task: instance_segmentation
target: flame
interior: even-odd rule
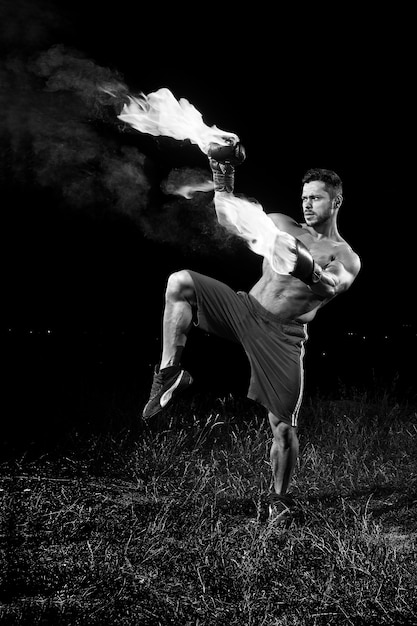
[[[244,198],[237,197],[230,193],[224,192],[215,194],[215,207],[219,223],[229,231],[244,239],[252,251],[266,258],[275,272],[281,274],[289,274],[294,268],[297,262],[296,241],[292,235],[278,229],[270,217],[265,213],[261,204],[255,201],[250,201]]]
[[[230,232],[245,240],[252,251],[266,258],[275,272],[281,274],[288,274],[294,269],[297,260],[296,249],[296,241],[293,236],[279,229],[265,212],[261,204],[242,197],[237,197],[231,193],[225,192],[221,193],[215,193],[214,202],[219,223]],[[211,191],[214,187],[212,180],[204,183],[184,185],[177,188],[173,184],[166,188],[166,192],[190,199],[196,191]]]
[[[223,131],[214,126],[210,127],[204,123],[200,112],[186,99],[176,100],[171,91],[165,87],[147,95],[142,94],[139,98],[129,96],[129,104],[124,104],[121,114],[117,117],[140,132],[158,136],[163,135],[179,140],[187,139],[198,145],[202,152],[207,154],[210,143],[225,145],[238,143],[239,139],[236,134]],[[274,271],[280,274],[289,274],[294,268],[297,260],[296,251],[296,241],[294,237],[278,229],[272,220],[267,215],[259,203],[235,196],[231,193],[215,192],[214,203],[219,223],[229,231],[245,240],[252,251],[265,257],[271,265]],[[181,195],[189,199],[197,191],[206,191],[215,189],[212,181],[183,185],[177,188],[172,183],[165,188],[167,193]]]
[[[201,113],[185,98],[177,100],[168,88],[162,88],[147,95],[142,94],[138,97],[129,96],[129,103],[124,104],[122,111],[118,118],[140,132],[157,136],[164,135],[179,140],[187,139],[199,146],[202,152],[207,154],[209,144],[213,142],[222,145],[227,145],[231,143],[238,143],[239,139],[236,134],[224,131],[215,126],[209,127],[203,121]]]
[[[167,184],[165,187],[165,193],[173,195],[179,195],[184,197],[187,199],[191,199],[193,195],[197,192],[206,192],[214,190],[214,182],[211,180],[206,180],[208,181],[197,184],[192,184],[182,185],[179,187],[177,187],[173,184]]]

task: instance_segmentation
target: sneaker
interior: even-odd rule
[[[170,366],[161,370],[156,365],[149,399],[143,410],[142,417],[146,420],[154,416],[169,404],[175,395],[183,391],[191,385],[193,380],[190,374],[178,366]]]
[[[286,527],[290,525],[295,513],[296,505],[294,500],[289,495],[280,495],[272,492],[269,496],[269,522],[276,523],[283,523]]]

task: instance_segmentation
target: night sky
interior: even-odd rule
[[[188,267],[213,276],[238,289],[249,289],[258,278],[262,259],[246,249],[243,243],[225,236],[216,225],[210,194],[199,194],[193,201],[179,200],[162,192],[168,176],[191,177],[209,173],[206,157],[191,143],[143,135],[125,127],[117,118],[123,99],[110,99],[97,86],[118,83],[120,94],[138,95],[167,86],[177,98],[186,98],[202,113],[205,123],[238,134],[247,151],[247,161],[237,170],[235,191],[260,202],[266,211],[279,211],[301,219],[300,197],[302,176],[310,166],[335,169],[344,180],[345,200],[340,212],[339,230],[361,257],[363,268],[351,290],[328,305],[310,327],[310,380],[359,382],[360,377],[381,377],[389,387],[398,372],[407,394],[414,381],[405,359],[417,347],[414,297],[415,245],[411,236],[415,212],[410,153],[414,120],[411,110],[413,77],[406,15],[300,14],[228,4],[166,10],[161,3],[143,9],[138,3],[0,2],[1,78],[0,104],[1,160],[0,178],[3,210],[5,332],[12,393],[29,386],[29,397],[36,387],[37,401],[49,390],[32,382],[59,370],[64,378],[77,370],[78,387],[89,387],[83,377],[88,363],[108,368],[108,374],[149,383],[150,368],[159,357],[160,322],[166,278],[172,271]],[[201,360],[221,362],[217,382],[233,370],[237,379],[247,374],[238,354],[225,350],[224,344],[197,337],[188,358],[200,372]]]

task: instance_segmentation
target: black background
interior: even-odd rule
[[[212,238],[214,218],[197,207],[173,204],[161,191],[161,184],[173,168],[207,168],[205,156],[192,144],[125,131],[112,121],[108,106],[104,116],[72,90],[48,92],[45,79],[30,72],[35,58],[58,45],[71,57],[78,56],[118,77],[133,95],[167,87],[179,98],[185,97],[202,113],[205,123],[238,133],[247,150],[247,159],[236,174],[236,192],[258,199],[266,211],[280,211],[300,219],[300,181],[307,168],[318,166],[336,170],[344,180],[345,198],[340,214],[339,230],[361,257],[363,268],[351,290],[325,308],[311,326],[307,365],[307,392],[341,393],[347,387],[394,389],[402,398],[414,398],[414,368],[409,359],[417,346],[414,307],[415,265],[412,151],[413,144],[412,79],[407,15],[311,12],[265,10],[261,6],[205,5],[166,9],[163,5],[145,8],[138,3],[6,3],[1,4],[2,86],[2,172],[5,338],[9,421],[36,436],[45,425],[109,419],[129,425],[143,403],[160,350],[160,330],[164,286],[170,272],[187,267],[212,275],[238,289],[249,289],[259,275],[261,259],[237,242],[228,245]],[[46,123],[36,135],[28,121],[40,118],[25,115],[26,103],[29,111],[42,111],[44,121],[59,112],[63,151],[69,146],[72,124],[90,125],[103,146],[125,146],[144,156],[149,199],[134,212],[121,210],[103,194],[97,177],[97,201],[77,206],[64,192],[76,170],[58,167],[52,183],[53,159],[48,159],[49,175],[39,176],[42,147],[51,143]],[[247,364],[239,349],[195,333],[183,358],[204,389],[215,393],[244,392],[247,379]],[[76,171],[77,177],[94,177],[94,171]],[[26,132],[16,129],[18,119]]]

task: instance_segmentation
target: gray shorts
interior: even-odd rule
[[[195,286],[197,302],[197,314],[196,325],[203,330],[242,345],[250,362],[251,374],[247,397],[258,402],[281,420],[293,426],[297,425],[298,412],[302,401],[304,372],[303,364],[304,344],[307,338],[306,324],[281,319],[263,308],[253,296],[241,291],[236,292],[228,286],[221,282],[188,269]]]

